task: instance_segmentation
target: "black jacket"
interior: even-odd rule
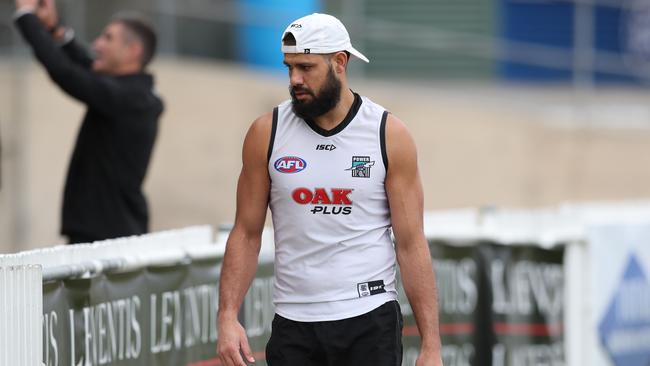
[[[34,14],[26,14],[16,18],[16,25],[32,48],[38,61],[44,66],[52,80],[66,93],[87,105],[87,110],[80,129],[68,171],[63,201],[61,233],[67,236],[79,236],[96,240],[146,233],[148,229],[148,207],[142,188],[158,128],[158,120],[163,110],[162,100],[152,91],[153,79],[151,75],[143,73],[121,76],[102,75],[91,71],[92,60],[82,48],[72,41],[62,47],[58,46]]]

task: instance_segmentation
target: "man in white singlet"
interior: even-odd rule
[[[269,366],[396,366],[402,362],[402,318],[397,298],[395,274],[398,262],[407,297],[414,312],[422,342],[416,366],[441,365],[436,287],[431,258],[423,231],[423,197],[414,142],[403,123],[379,105],[349,89],[347,77],[347,64],[352,56],[368,62],[367,58],[352,46],[345,26],[333,16],[314,13],[292,22],[283,33],[281,47],[289,74],[291,99],[254,121],[245,138],[243,149],[243,165],[238,184],[236,220],[227,243],[220,279],[219,336],[217,350],[223,366],[242,366],[254,361],[245,331],[237,318],[240,306],[255,274],[267,208],[271,208],[275,239],[275,279],[273,299],[276,311],[265,356]]]

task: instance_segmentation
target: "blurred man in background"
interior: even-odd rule
[[[368,62],[367,58],[352,47],[347,30],[337,18],[323,14],[311,14],[288,25],[282,39],[282,50],[289,73],[291,101],[286,101],[254,122],[248,132],[243,145],[243,165],[238,185],[236,220],[227,242],[220,280],[218,350],[222,363],[227,366],[241,366],[254,361],[245,331],[236,316],[256,270],[267,206],[271,208],[275,238],[275,284],[273,297],[276,311],[271,336],[266,348],[266,360],[270,366],[322,365],[353,366],[396,366],[402,362],[402,316],[397,300],[395,265],[399,262],[405,291],[414,312],[422,342],[417,366],[442,366],[436,289],[430,254],[423,230],[423,197],[414,142],[403,123],[378,105],[348,89],[347,66],[351,55]],[[395,247],[391,238],[391,228],[395,236]]]
[[[155,54],[157,39],[152,27],[136,16],[118,16],[113,18],[93,44],[94,59],[75,41],[73,31],[59,24],[58,16],[54,0],[16,0],[15,24],[32,48],[37,59],[45,68],[53,81],[65,92],[86,105],[87,110],[80,129],[68,171],[63,200],[61,232],[72,244],[147,233],[149,220],[148,207],[142,188],[158,129],[158,121],[163,109],[162,100],[153,92],[154,78],[144,70]]]

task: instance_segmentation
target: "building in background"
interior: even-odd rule
[[[326,0],[170,0],[100,1],[60,0],[59,4],[64,22],[75,28],[80,39],[91,40],[100,31],[99,24],[104,24],[112,14],[125,9],[139,10],[152,18],[161,32],[161,49],[169,54],[242,62],[264,68],[277,69],[277,42],[286,23],[297,16],[313,12],[330,12],[344,19],[360,45],[374,62],[364,66],[363,75],[375,78],[404,78],[416,80],[432,80],[556,82],[630,83],[645,84],[649,75],[650,43],[650,2],[639,0],[404,0],[398,2],[389,0],[360,1]],[[0,8],[0,54],[9,54],[15,41],[10,32],[11,4],[1,3]]]

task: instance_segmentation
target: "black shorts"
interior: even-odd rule
[[[391,301],[363,315],[341,320],[317,322],[299,322],[287,319],[276,314],[273,320],[271,337],[266,347],[266,358],[268,366],[400,366],[402,361],[402,345],[401,338],[403,323],[400,307],[397,301]]]

